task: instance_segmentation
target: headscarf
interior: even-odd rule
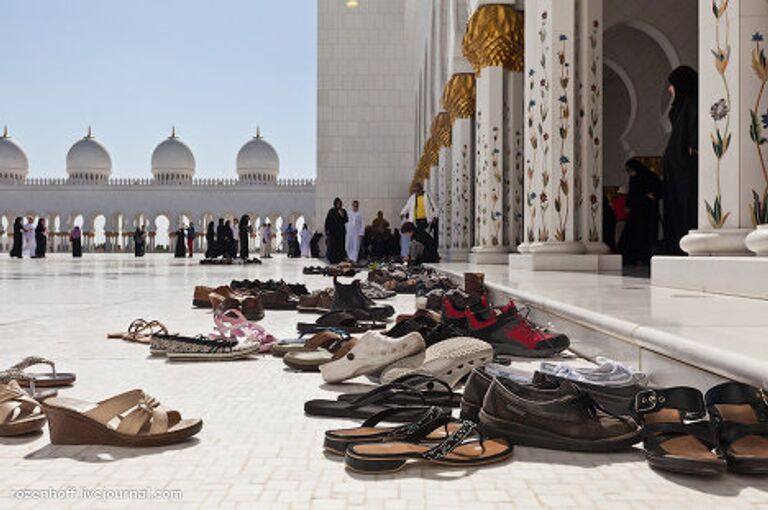
[[[669,115],[672,122],[676,119],[684,103],[690,100],[697,101],[698,95],[698,75],[696,71],[688,66],[679,66],[670,73],[668,80],[675,90],[675,95]]]

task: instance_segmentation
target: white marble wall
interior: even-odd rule
[[[424,30],[409,17],[415,7],[405,0],[361,1],[358,8],[348,9],[342,0],[318,0],[318,57],[317,180],[316,209],[320,219],[324,217],[335,196],[340,196],[347,204],[353,199],[359,199],[365,218],[373,218],[377,210],[382,210],[390,223],[398,224],[398,213],[406,201],[414,167],[413,155],[415,131],[417,56],[414,51],[414,42]]]

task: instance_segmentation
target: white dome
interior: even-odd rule
[[[111,158],[106,148],[94,138],[89,127],[86,137],[76,142],[69,150],[66,160],[67,172],[71,180],[83,182],[102,182],[108,180],[111,174],[111,169],[112,165]]]
[[[273,147],[267,142],[262,137],[258,129],[256,136],[243,145],[237,156],[237,172],[240,180],[254,183],[263,182],[272,182],[276,181],[279,171],[279,158],[277,153]]]
[[[180,181],[191,180],[194,176],[196,163],[191,149],[177,137],[174,128],[170,137],[165,140],[158,145],[153,152],[151,160],[152,173],[155,178],[162,181]]]
[[[7,126],[0,137],[0,180],[5,181],[22,181],[27,177],[29,164],[27,157],[22,147],[9,136]]]

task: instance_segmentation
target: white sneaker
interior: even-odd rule
[[[329,383],[338,383],[361,375],[378,374],[384,368],[399,360],[424,351],[426,347],[424,340],[420,333],[414,332],[399,338],[393,338],[385,336],[381,333],[372,331],[364,334],[344,357],[321,365],[320,370],[325,381]]]

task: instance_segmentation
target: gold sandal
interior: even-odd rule
[[[179,412],[163,408],[158,401],[141,390],[135,389],[96,403],[70,398],[50,398],[42,403],[49,420],[50,438],[52,444],[94,444],[135,447],[162,446],[181,442],[197,434],[202,428],[203,423],[201,419],[182,419]]]

